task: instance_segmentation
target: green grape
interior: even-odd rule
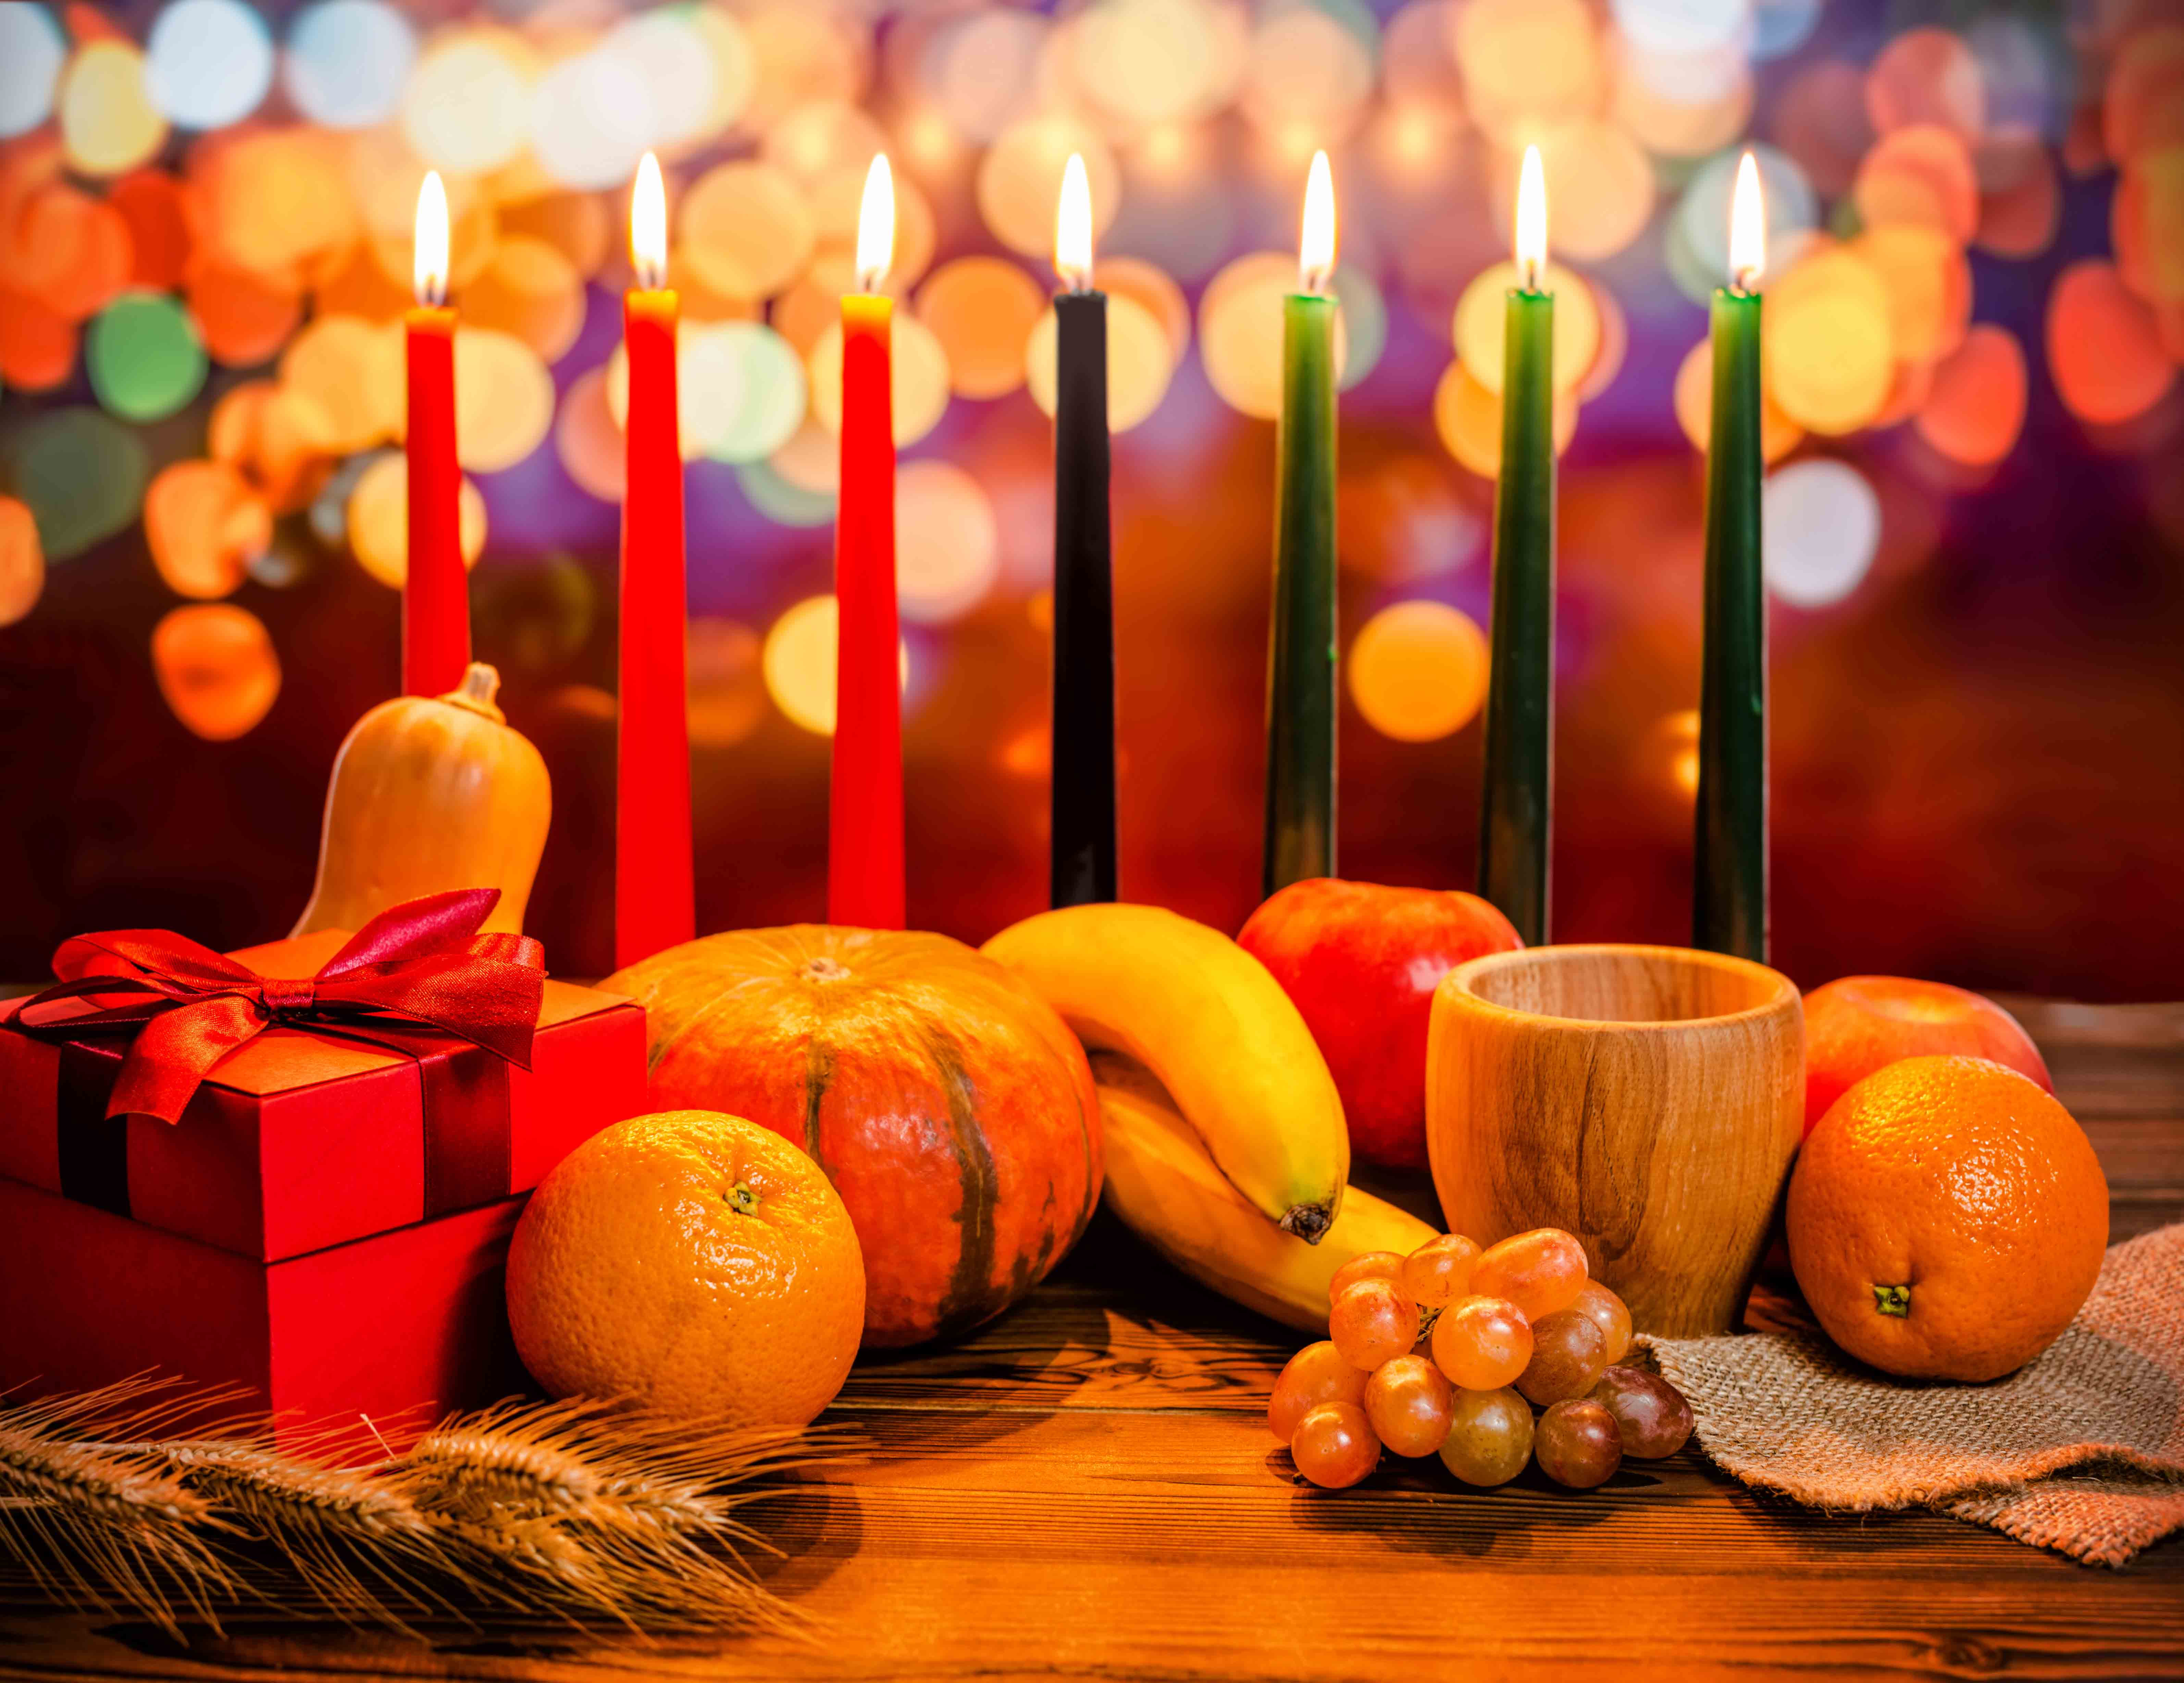
[[[1320,1404],[1304,1415],[1290,1443],[1290,1455],[1299,1472],[1313,1484],[1327,1488],[1342,1488],[1357,1484],[1377,1467],[1382,1447],[1363,1409],[1354,1403],[1334,1402]]]
[[[1268,1413],[1268,1424],[1274,1435],[1286,1444],[1294,1435],[1299,1420],[1312,1407],[1327,1402],[1362,1402],[1368,1375],[1343,1359],[1332,1341],[1322,1340],[1302,1347],[1287,1363],[1271,1394]]]
[[[1454,1385],[1468,1390],[1491,1390],[1512,1385],[1530,1362],[1534,1340],[1529,1320],[1515,1305],[1502,1299],[1473,1296],[1443,1310],[1433,1330],[1433,1359]]]
[[[1437,1452],[1447,1434],[1455,1395],[1452,1386],[1429,1360],[1410,1353],[1387,1362],[1369,1376],[1362,1404],[1377,1435],[1389,1451],[1406,1457],[1420,1457]]]
[[[1492,1246],[1480,1256],[1473,1273],[1470,1290],[1477,1294],[1508,1298],[1533,1321],[1570,1306],[1589,1272],[1582,1246],[1572,1234],[1557,1229],[1540,1229],[1517,1234]]]
[[[1445,1234],[1426,1242],[1403,1261],[1401,1282],[1423,1307],[1441,1307],[1469,1294],[1471,1276],[1481,1248],[1462,1234]]]
[[[1341,1265],[1332,1276],[1329,1286],[1329,1305],[1342,1296],[1350,1285],[1368,1279],[1379,1279],[1398,1283],[1402,1272],[1404,1258],[1396,1252],[1383,1251],[1362,1253]]]
[[[1530,1407],[1513,1390],[1506,1389],[1457,1391],[1448,1433],[1438,1452],[1450,1472],[1463,1483],[1483,1487],[1503,1485],[1523,1470],[1534,1448],[1535,1426]]]
[[[1372,1277],[1353,1282],[1333,1303],[1329,1315],[1329,1336],[1345,1359],[1367,1372],[1409,1351],[1418,1339],[1420,1317],[1418,1307],[1401,1289],[1385,1278]]]

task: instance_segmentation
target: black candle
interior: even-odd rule
[[[1106,297],[1090,287],[1090,209],[1082,161],[1072,156],[1065,176],[1057,231],[1057,267],[1065,289],[1056,296],[1056,512],[1051,765],[1050,898],[1056,906],[1116,899],[1117,869],[1114,689]]]

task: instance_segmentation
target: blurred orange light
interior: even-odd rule
[[[1852,194],[1860,220],[1868,226],[1892,223],[1922,224],[1938,227],[1960,243],[1968,242],[1976,231],[1979,212],[1978,183],[1964,139],[1954,131],[1932,124],[1897,129],[1881,137],[1860,165]]]
[[[2046,324],[2046,348],[2050,372],[2064,402],[2081,420],[2098,425],[2113,425],[2131,420],[2151,408],[2168,390],[2177,371],[2164,354],[2153,309],[2125,285],[2113,263],[2086,258],[2066,268],[2050,293]]]
[[[179,595],[207,599],[227,596],[243,582],[248,566],[269,547],[272,534],[270,510],[233,466],[218,460],[187,460],[170,465],[153,478],[146,493],[143,516],[148,544],[162,580]]]
[[[591,369],[578,377],[562,398],[555,425],[554,437],[557,455],[572,480],[591,495],[607,502],[620,503],[627,489],[625,440],[609,404],[605,368]]]
[[[1877,55],[1866,76],[1865,107],[1875,130],[1884,133],[1917,124],[1937,125],[1953,130],[1967,142],[1976,140],[1986,126],[1986,99],[1981,68],[1970,45],[1953,31],[1922,26],[1897,34]]]
[[[1035,325],[1046,311],[1046,298],[1037,281],[1017,265],[1002,257],[977,254],[956,259],[937,269],[916,294],[916,313],[939,339],[947,356],[954,391],[960,396],[984,400],[1004,396],[1024,382],[1026,348]],[[1101,276],[1112,291],[1112,276]]]
[[[1345,666],[1352,699],[1367,722],[1383,735],[1405,743],[1434,741],[1453,733],[1474,718],[1485,699],[1490,661],[1486,639],[1476,623],[1456,608],[1427,599],[1394,603],[1369,619],[1353,641]]]
[[[1940,230],[1921,224],[1896,224],[1869,228],[1850,242],[1850,248],[1872,265],[1888,293],[1893,348],[1898,359],[1925,364],[1950,353],[1961,343],[1969,323],[1972,301],[1971,276],[1962,249]]]
[[[170,610],[156,625],[151,637],[152,666],[161,693],[178,720],[198,737],[214,741],[231,740],[255,728],[276,700],[282,681],[280,663],[265,626],[255,616],[233,604],[192,604]]]
[[[1780,279],[1769,291],[1763,326],[1765,378],[1775,400],[1790,416],[1815,432],[1837,437],[1867,425],[1879,414],[1890,393],[1896,362],[1888,292],[1873,266],[1851,249],[1835,247],[1806,257]]]
[[[44,587],[45,566],[34,515],[26,504],[13,497],[0,495],[0,627],[14,624],[25,617],[35,605]]]
[[[1936,367],[1930,394],[1914,420],[1919,433],[1941,454],[1967,466],[1985,466],[2001,460],[2014,448],[2022,427],[2027,404],[2027,369],[2022,346],[2007,328],[1983,322],[1971,328],[1958,348]]]

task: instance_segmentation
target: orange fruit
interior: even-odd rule
[[[757,1424],[805,1424],[837,1395],[860,1346],[866,1284],[859,1243],[846,1208],[819,1167],[794,1145],[749,1121],[717,1112],[680,1110],[623,1121],[592,1137],[555,1168],[535,1191],[512,1239],[507,1266],[506,1299],[517,1350],[531,1374],[549,1395],[631,1398],[671,1413]]]
[[[1983,1381],[2010,1373],[2047,1347],[2069,1324],[2092,1289],[2108,1241],[2108,1187],[2093,1149],[2069,1111],[2031,1079],[1996,1062],[1961,1056],[1929,1056],[1897,1061],[1854,1084],[1831,1108],[1805,1142],[1790,1181],[1786,1220],[1791,1267],[1817,1319],[1840,1347],[1875,1367],[1900,1376]]]

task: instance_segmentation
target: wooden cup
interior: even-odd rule
[[[1673,1336],[1721,1333],[1736,1329],[1802,1130],[1803,1030],[1799,992],[1784,975],[1749,960],[1689,949],[1605,945],[1543,947],[1488,956],[1461,965],[1440,982],[1432,1005],[1427,1081],[1427,1128],[1435,1184],[1450,1229],[1485,1245],[1534,1227],[1562,1227],[1582,1240],[1592,1274],[1625,1298],[1637,1329]]]

